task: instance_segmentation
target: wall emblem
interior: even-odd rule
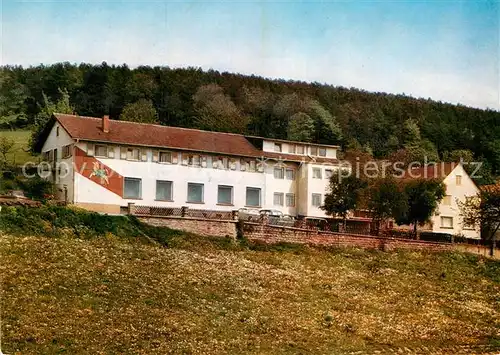
[[[109,173],[108,169],[107,169],[103,166],[100,165],[99,162],[93,162],[93,169],[89,177],[90,179],[94,176],[100,179],[100,182],[103,186],[104,184],[108,185],[109,183],[109,178],[108,180]]]

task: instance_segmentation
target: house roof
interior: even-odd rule
[[[336,159],[277,153],[273,152],[265,152],[255,147],[244,135],[229,133],[206,131],[201,130],[124,121],[110,120],[109,132],[102,132],[102,118],[88,117],[54,113],[53,118],[59,122],[72,138],[80,140],[162,148],[186,150],[236,156],[253,157],[257,158],[261,157],[273,159],[280,159],[290,161],[315,161],[319,163],[337,163]]]
[[[492,193],[500,192],[500,183],[495,183],[497,184],[493,184],[480,186],[480,190],[487,192]]]
[[[404,179],[436,179],[443,180],[461,163],[449,162],[441,162],[437,163],[430,163],[426,165],[412,168],[408,168],[401,173],[395,175]]]

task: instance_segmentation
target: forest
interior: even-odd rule
[[[474,108],[407,96],[368,91],[324,84],[266,78],[211,70],[205,71],[198,68],[171,68],[164,66],[130,68],[126,65],[109,65],[104,62],[98,65],[61,63],[28,67],[14,66],[0,66],[0,129],[33,128],[36,135],[36,127],[43,123],[47,108],[59,108],[85,116],[101,116],[108,113],[111,118],[193,128],[230,132],[276,138],[341,145],[345,151],[358,151],[378,159],[387,158],[420,159],[425,155],[430,160],[473,160],[483,162],[486,179],[480,183],[491,183],[494,176],[500,175],[500,112]]]

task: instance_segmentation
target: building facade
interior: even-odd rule
[[[131,202],[140,205],[170,207],[188,206],[192,208],[216,210],[259,209],[274,209],[293,216],[327,217],[321,209],[330,176],[338,170],[337,146],[313,144],[270,139],[232,134],[111,120],[107,117],[99,118],[54,114],[41,139],[37,149],[45,156],[41,171],[44,176],[52,178],[57,188],[57,197],[75,205],[99,212],[118,213]]]

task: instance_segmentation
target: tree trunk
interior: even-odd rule
[[[414,239],[418,240],[419,238],[417,228],[417,222],[414,222],[413,226],[414,238]]]
[[[493,257],[495,253],[496,243],[495,233],[492,237],[490,247],[490,256],[492,256]]]

